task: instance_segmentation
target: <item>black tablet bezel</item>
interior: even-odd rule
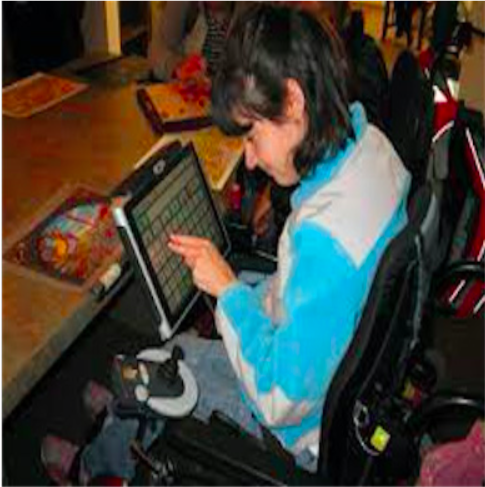
[[[200,292],[195,286],[174,313],[172,312],[164,292],[159,282],[157,274],[152,264],[140,233],[133,213],[138,204],[167,176],[172,172],[181,161],[188,157],[192,157],[197,170],[201,178],[206,196],[208,200],[220,233],[222,237],[223,247],[220,251],[224,257],[230,252],[230,241],[211,193],[199,159],[192,143],[189,143],[170,159],[166,161],[162,168],[156,165],[163,160],[162,151],[157,151],[147,160],[145,164],[155,169],[150,172],[153,176],[150,181],[145,181],[143,188],[133,192],[133,196],[124,205],[123,209],[133,237],[143,260],[151,281],[156,292],[156,296],[162,308],[170,328],[177,327],[195,301]]]

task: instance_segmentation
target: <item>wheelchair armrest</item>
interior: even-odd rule
[[[224,218],[224,223],[228,233],[231,243],[232,250],[239,253],[240,252],[245,253],[249,251],[252,247],[252,231],[250,227],[246,224],[242,223],[235,219],[229,216]]]
[[[259,250],[253,238],[253,232],[249,226],[242,224],[233,222],[229,219],[225,219],[225,223],[231,241],[232,251],[230,255],[230,264],[238,271],[242,270],[259,272],[265,274],[270,274],[276,271],[276,256],[271,255]]]
[[[277,267],[276,260],[270,256],[265,255],[256,250],[245,253],[232,253],[230,256],[229,261],[232,266],[237,272],[246,271],[254,272],[266,275],[269,275],[275,272]]]
[[[322,485],[321,479],[317,480],[315,475],[296,466],[294,460],[290,461],[284,459],[265,449],[264,444],[255,438],[228,424],[219,423],[220,420],[212,421],[208,424],[192,417],[169,421],[165,427],[164,436],[168,445],[179,452],[204,466],[210,471],[219,471],[229,478],[232,485],[286,485],[290,484],[311,485]]]
[[[445,290],[450,286],[454,284],[458,284],[461,280],[485,281],[485,271],[483,262],[473,261],[458,261],[447,266],[433,278],[433,282],[432,289],[430,293],[432,309],[441,314],[453,314],[453,309],[445,304],[441,298]]]
[[[485,271],[483,262],[473,261],[468,261],[464,260],[455,262],[447,266],[436,278],[436,287],[437,289],[451,281],[462,279],[468,279],[485,280]]]

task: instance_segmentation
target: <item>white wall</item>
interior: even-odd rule
[[[460,79],[460,98],[464,100],[469,106],[485,114],[485,44],[483,40],[474,35],[472,48],[463,55],[461,76]],[[485,30],[485,2],[481,1],[471,2],[470,21],[478,28]]]
[[[119,10],[117,1],[88,1],[85,5],[85,10],[82,22],[82,29],[85,45],[86,56],[92,53],[107,53],[116,55],[121,53],[121,42],[120,31]]]

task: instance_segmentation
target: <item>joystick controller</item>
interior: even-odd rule
[[[196,405],[198,393],[196,382],[190,370],[184,362],[184,351],[176,345],[171,353],[163,349],[149,349],[143,351],[135,357],[131,356],[117,355],[114,360],[113,375],[114,390],[123,402],[146,406],[163,416],[180,418],[189,414]]]
[[[176,383],[179,378],[179,369],[178,362],[184,359],[184,355],[183,350],[178,346],[174,346],[170,358],[165,361],[158,366],[157,375],[160,381],[163,381],[167,384],[172,386]]]

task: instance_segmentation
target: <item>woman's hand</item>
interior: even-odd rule
[[[174,252],[181,256],[192,271],[194,283],[201,290],[217,298],[221,296],[226,289],[233,283],[237,281],[236,277],[230,266],[220,254],[217,248],[209,240],[202,238],[190,236],[176,235],[171,235],[168,246]]]

